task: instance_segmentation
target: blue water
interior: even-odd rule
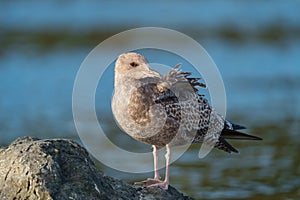
[[[292,43],[283,49],[266,46],[253,45],[231,46],[225,44],[221,42],[214,42],[206,41],[203,45],[211,55],[218,67],[222,75],[226,89],[228,108],[227,113],[230,115],[241,115],[256,122],[283,119],[290,116],[299,118],[300,109],[298,102],[300,101],[299,84],[300,69],[297,65],[298,59],[298,55],[300,43]],[[23,135],[22,129],[36,120],[43,119],[53,127],[59,125],[58,132],[73,132],[71,108],[72,89],[74,80],[81,63],[87,54],[89,50],[75,50],[70,52],[60,51],[56,51],[34,57],[14,52],[1,59],[0,78],[1,80],[0,91],[2,95],[0,102],[1,116],[1,134],[3,140],[13,140],[16,136]],[[109,74],[103,79],[110,82],[106,88],[109,95],[102,95],[101,98],[97,98],[97,108],[106,110],[111,107],[109,106],[112,91],[113,75],[111,67]],[[100,101],[104,100],[105,104]]]
[[[88,3],[81,1],[74,1],[70,2],[66,1],[10,1],[1,1],[1,13],[0,11],[1,24],[8,27],[20,27],[29,30],[39,28],[71,28],[77,30],[84,31],[88,29],[109,28],[132,26],[160,26],[173,28],[184,27],[215,27],[235,24],[242,28],[248,28],[253,31],[258,27],[263,27],[274,22],[281,23],[287,26],[299,26],[300,15],[298,9],[300,5],[299,1],[294,0],[286,2],[280,0],[266,1],[237,1],[233,0],[225,1],[192,1],[188,2],[182,1],[164,2],[158,1],[144,2],[135,0],[127,2],[113,1],[101,1],[93,0]]]
[[[165,2],[146,2],[134,1],[123,3],[116,1],[90,1],[86,3],[82,1],[1,1],[0,6],[0,45],[6,47],[0,49],[0,144],[9,143],[20,136],[30,135],[44,138],[65,137],[78,140],[72,117],[72,90],[77,71],[87,55],[100,41],[92,45],[76,45],[67,47],[63,44],[41,51],[40,42],[26,39],[28,35],[42,31],[57,32],[85,33],[95,30],[116,33],[120,30],[144,26],[159,26],[176,29],[196,39],[208,52],[220,70],[226,88],[228,117],[248,127],[248,131],[265,138],[262,143],[233,143],[242,151],[241,155],[225,157],[223,153],[216,151],[205,159],[200,161],[197,156],[198,148],[192,149],[172,165],[171,183],[184,192],[197,198],[212,199],[223,199],[284,198],[296,199],[300,196],[299,167],[299,141],[294,139],[300,132],[300,69],[299,64],[300,40],[299,36],[300,24],[299,1],[231,1],[208,1],[202,2],[194,1],[187,3],[183,1]],[[113,137],[120,146],[129,146],[139,148],[142,144],[137,145],[118,130],[111,115],[110,106],[113,78],[113,62],[100,81],[96,95],[96,106],[98,117],[101,123],[114,130]],[[274,40],[263,39],[256,36],[270,26],[280,26],[284,32],[282,37]],[[116,176],[130,182],[145,178],[152,174],[128,174],[115,171],[102,166],[103,170],[110,175]],[[225,38],[215,33],[222,27],[234,28],[246,35],[244,39]],[[169,65],[176,63],[174,56],[166,54],[152,54],[146,51],[149,62],[159,61]],[[25,34],[15,37],[5,34],[12,32]],[[183,69],[189,70],[188,63],[184,63]],[[204,35],[198,34],[197,28],[204,31]],[[88,39],[80,38],[83,42]]]

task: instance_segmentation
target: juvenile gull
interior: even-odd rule
[[[120,55],[117,60],[115,66],[114,91],[112,102],[112,110],[115,118],[121,128],[130,136],[139,141],[146,143],[151,144],[153,148],[154,166],[154,178],[149,178],[141,183],[149,187],[153,187],[157,186],[168,190],[169,178],[169,168],[171,152],[169,147],[173,146],[204,142],[212,147],[231,153],[231,152],[238,153],[236,149],[224,140],[227,139],[237,139],[260,140],[261,138],[236,131],[245,127],[231,123],[216,112],[209,104],[206,98],[198,92],[198,87],[205,87],[205,84],[199,82],[200,78],[190,78],[191,73],[179,71],[180,65],[175,66],[170,72],[163,76],[150,68],[146,59],[142,55],[131,52]],[[162,181],[159,175],[158,168],[158,160],[157,149],[166,146],[166,168],[165,179]]]

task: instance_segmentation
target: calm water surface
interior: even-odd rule
[[[92,48],[102,41],[98,35],[104,34],[108,37],[128,28],[143,26],[160,26],[177,29],[191,36],[202,44],[216,63],[222,75],[226,89],[227,99],[227,117],[248,127],[247,132],[262,137],[264,141],[231,141],[241,152],[237,156],[214,150],[204,159],[197,158],[200,145],[194,145],[179,159],[171,165],[171,184],[188,195],[201,199],[300,199],[300,105],[300,75],[299,54],[300,50],[299,27],[300,15],[297,9],[299,5],[299,1],[274,1],[270,2],[236,1],[219,2],[215,1],[200,3],[193,1],[188,4],[177,0],[173,4],[165,3],[157,4],[156,9],[161,11],[154,15],[154,11],[144,4],[136,1],[122,6],[116,1],[105,2],[91,1],[90,5],[78,1],[62,3],[58,1],[47,2],[37,1],[21,2],[12,1],[2,1],[0,8],[0,88],[0,144],[7,144],[21,136],[37,136],[43,138],[51,138],[62,137],[74,139],[80,142],[74,126],[72,114],[72,90],[77,71],[81,63]],[[109,138],[120,147],[135,152],[150,152],[152,147],[135,141],[120,131],[113,119],[110,108],[110,104],[113,87],[113,62],[100,81],[96,95],[96,106],[99,123],[104,127]],[[121,178],[131,183],[151,177],[153,173],[135,174],[119,172],[97,162],[97,165],[109,175]],[[149,61],[160,61],[171,66],[181,61],[185,70],[192,71],[191,66],[173,55],[157,54],[144,50]],[[144,9],[144,12],[134,12],[133,8]],[[132,168],[144,167],[131,162]],[[114,160],[115,155],[110,154],[109,148],[106,153]],[[189,13],[189,15],[181,15],[177,13]],[[160,162],[164,162],[162,154]],[[153,165],[149,162],[143,165]]]

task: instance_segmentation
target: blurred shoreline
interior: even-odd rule
[[[300,39],[300,1],[238,1],[234,0],[222,1],[192,1],[154,2],[130,1],[122,4],[118,1],[68,1],[64,0],[42,1],[33,0],[27,1],[3,0],[0,7],[0,141],[1,147],[9,144],[17,138],[25,135],[41,138],[69,138],[81,143],[73,122],[72,107],[72,93],[74,81],[81,64],[92,49],[102,41],[119,32],[138,27],[162,27],[177,30],[193,38],[203,46],[217,65],[225,85],[227,98],[227,118],[248,128],[244,131],[264,138],[261,142],[241,141],[228,141],[242,153],[238,155],[229,155],[216,150],[204,159],[198,160],[199,145],[194,145],[178,160],[171,167],[171,184],[188,195],[201,199],[300,199],[300,159],[299,155],[300,147],[299,135],[300,131],[300,69],[299,65]],[[138,142],[120,131],[111,113],[111,97],[113,89],[113,60],[99,81],[95,97],[95,107],[100,125],[104,128],[110,140],[123,149],[136,152],[151,151],[151,147]],[[142,51],[151,63],[162,63],[169,66],[182,62],[183,70],[189,71],[194,69],[185,59],[160,51],[151,51],[147,50]],[[99,168],[109,175],[120,178],[129,182],[140,181],[153,174],[129,174],[111,169],[95,160]],[[116,41],[109,50],[119,47],[126,47],[131,41]],[[107,149],[107,155],[113,159],[117,158]],[[129,162],[133,167],[144,167]],[[100,59],[107,55],[98,55]],[[151,166],[153,163],[142,163]],[[207,95],[208,91],[200,91]]]
[[[113,35],[122,31],[129,29],[133,27],[127,27],[115,29],[102,30],[100,29],[78,32],[71,29],[39,29],[27,30],[16,28],[9,28],[0,26],[1,30],[0,45],[1,45],[0,56],[11,50],[15,51],[16,50],[26,54],[28,48],[36,49],[36,53],[46,53],[54,49],[58,48],[67,50],[77,48],[92,47]],[[199,41],[212,40],[222,40],[237,45],[243,45],[249,43],[256,43],[268,45],[278,45],[284,47],[289,41],[298,42],[300,41],[300,27],[294,26],[287,26],[283,24],[278,24],[274,23],[263,27],[257,27],[254,29],[242,29],[238,26],[234,25],[224,25],[220,27],[212,28],[208,29],[204,28],[203,29],[199,28],[197,29],[189,27],[176,28],[176,30],[187,34],[191,37]],[[126,41],[119,41],[121,42],[126,43]]]

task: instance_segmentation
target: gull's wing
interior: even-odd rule
[[[243,133],[236,130],[245,129],[245,126],[238,125],[226,120],[212,109],[204,95],[198,93],[198,87],[206,87],[205,84],[199,82],[200,78],[190,78],[191,73],[187,72],[181,72],[179,69],[181,64],[177,64],[169,73],[162,77],[162,83],[157,84],[161,86],[161,91],[155,100],[155,103],[159,103],[164,106],[168,116],[176,121],[180,122],[187,132],[197,129],[197,132],[193,139],[193,143],[203,142],[205,137],[213,137],[218,138],[214,144],[214,147],[230,153],[232,152],[237,153],[239,152],[224,139],[235,139],[258,140],[261,138]],[[190,111],[186,116],[182,116],[185,110]]]
[[[207,131],[209,122],[209,117],[211,110],[211,108],[207,100],[203,95],[198,94],[198,89],[195,87],[205,87],[205,84],[199,82],[200,78],[193,78],[187,77],[192,74],[188,72],[183,72],[179,71],[180,65],[176,65],[169,73],[162,77],[161,82],[157,84],[159,92],[154,101],[157,105],[158,104],[162,105],[165,110],[167,117],[172,119],[180,123],[181,129],[180,133],[183,141],[187,143],[193,141],[196,134],[199,134],[196,132],[201,130],[204,135]]]

